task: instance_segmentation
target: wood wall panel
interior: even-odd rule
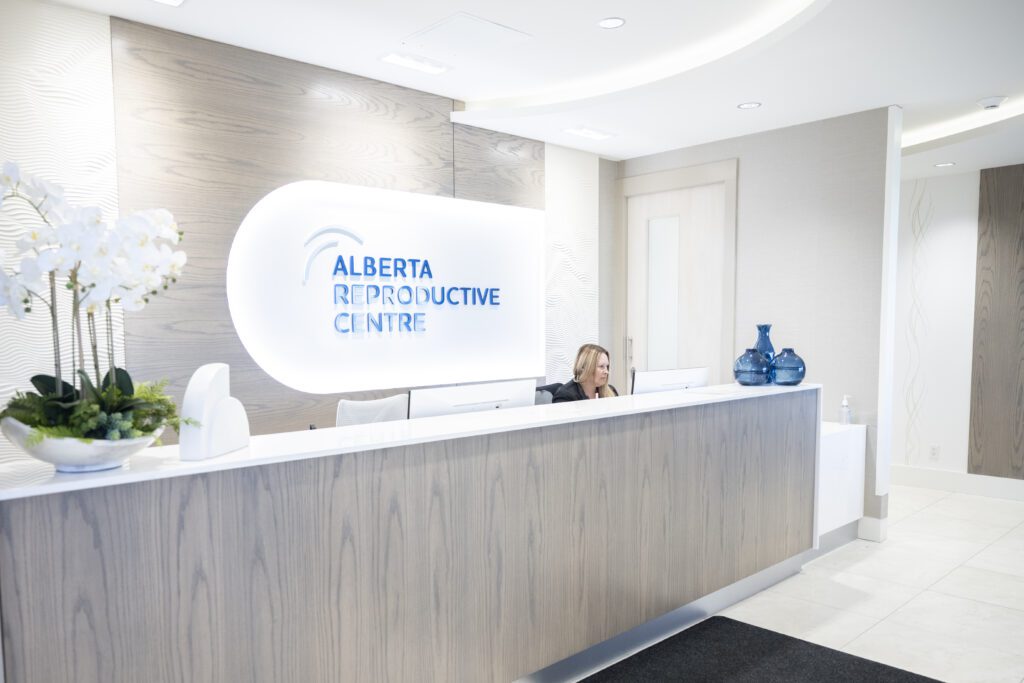
[[[118,681],[510,681],[811,548],[819,391],[803,392],[170,479],[0,503],[0,605],[8,682]]]
[[[246,406],[253,434],[305,429],[309,423],[333,427],[337,398],[374,398],[394,394],[401,388],[330,396],[306,394],[282,386],[254,364],[235,334],[225,297],[224,276],[228,252],[237,227],[252,206],[274,188],[302,179],[318,179],[455,197],[456,180],[462,197],[543,208],[543,143],[475,129],[457,144],[449,117],[453,100],[405,88],[117,19],[111,19],[118,175],[122,209],[168,207],[186,233],[183,245],[190,259],[180,282],[126,321],[126,366],[140,379],[169,378],[171,393],[180,401],[190,376],[202,363],[225,362],[231,365],[232,392]],[[176,436],[168,433],[163,440],[174,443]]]
[[[1024,165],[982,170],[979,205],[977,269],[969,447],[969,473],[1024,479]]]
[[[545,209],[545,146],[543,142],[454,123],[454,196],[458,198],[539,209]]]

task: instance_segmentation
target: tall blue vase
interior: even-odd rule
[[[766,358],[770,366],[775,356],[775,351],[769,336],[771,324],[757,324],[758,336],[754,348]],[[768,383],[774,382],[774,368],[769,372]]]
[[[763,355],[766,357],[769,362],[775,357],[775,351],[769,336],[771,324],[757,324],[758,336],[754,347]]]

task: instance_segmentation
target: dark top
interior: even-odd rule
[[[588,400],[580,384],[571,379],[561,387],[554,395],[552,402],[555,403],[582,400]],[[608,386],[615,396],[619,396],[616,390],[610,383]]]

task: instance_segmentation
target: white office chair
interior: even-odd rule
[[[408,392],[385,398],[372,400],[352,400],[342,399],[338,402],[336,418],[336,426],[347,426],[406,419],[408,415],[408,409],[409,397]]]

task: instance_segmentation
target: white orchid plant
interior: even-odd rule
[[[182,235],[169,211],[162,209],[140,211],[113,221],[105,221],[98,207],[77,208],[65,201],[61,187],[21,172],[15,164],[7,162],[0,171],[0,210],[20,202],[34,218],[17,243],[16,270],[7,273],[0,261],[0,303],[20,320],[40,307],[48,309],[52,328],[54,376],[38,375],[31,380],[38,393],[18,393],[0,413],[0,417],[12,417],[34,428],[38,440],[48,436],[119,439],[147,435],[166,424],[179,427],[174,403],[163,393],[164,383],[134,386],[126,370],[116,367],[114,355],[113,306],[118,304],[126,311],[139,311],[149,299],[178,279],[187,260],[184,251],[174,249]],[[72,367],[68,374],[62,366],[61,315],[70,317]],[[103,326],[108,371],[101,376],[99,326]],[[60,311],[58,293],[62,289],[70,290],[70,305],[65,301]]]

